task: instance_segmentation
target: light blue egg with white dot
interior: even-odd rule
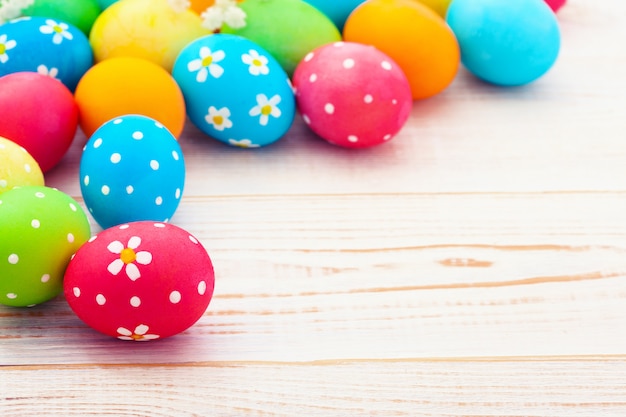
[[[544,75],[556,62],[560,47],[560,31],[556,16],[544,0],[454,0],[448,8],[446,20],[458,40],[461,52],[461,61],[468,70],[482,80],[501,86],[517,86],[530,83]]]
[[[271,144],[284,136],[293,123],[296,109],[295,96],[288,76],[274,57],[254,42],[239,36],[227,34],[216,34],[200,38],[187,45],[179,54],[175,62],[172,73],[185,98],[187,113],[191,122],[209,136],[232,146],[248,148],[255,148]]]
[[[185,179],[185,165],[182,151],[177,141],[170,131],[160,123],[149,117],[138,115],[125,115],[106,122],[91,136],[84,148],[81,158],[79,171],[81,192],[88,210],[99,225],[104,229],[127,222],[147,220],[166,222],[173,216],[181,200]]]
[[[74,91],[80,79],[93,64],[93,53],[88,39],[81,30],[71,24],[44,17],[22,17],[11,21],[0,26],[0,76],[22,71],[37,72],[59,80],[70,90]]]

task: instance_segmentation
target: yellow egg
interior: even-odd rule
[[[198,14],[190,10],[176,12],[169,4],[167,0],[126,0],[116,2],[102,12],[93,25],[90,37],[90,42],[93,49],[96,63],[109,58],[123,56],[129,56],[146,59],[155,63],[170,71],[177,56],[181,49],[190,42],[211,32],[201,26],[202,21]]]
[[[452,0],[418,0],[423,4],[427,6],[433,10],[442,17],[445,18],[447,10]]]
[[[8,139],[0,136],[0,194],[17,186],[44,186],[44,176],[36,160],[21,146]]]

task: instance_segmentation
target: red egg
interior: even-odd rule
[[[409,117],[412,105],[412,97],[409,82],[399,66],[385,54],[371,46],[347,42],[338,42],[320,47],[308,54],[297,66],[293,79],[298,107],[304,121],[315,133],[332,144],[352,148],[360,148],[374,146],[388,141],[398,133]]]
[[[205,312],[212,297],[214,286],[214,271],[210,257],[200,242],[188,232],[172,224],[143,221],[130,223],[107,229],[92,238],[78,250],[68,266],[64,279],[64,294],[70,306],[80,319],[97,331],[123,340],[142,341],[161,339],[178,334],[195,324]]]
[[[561,7],[565,5],[566,1],[567,0],[545,0],[546,2],[554,12],[557,12]]]
[[[0,77],[0,108],[2,112],[0,119],[0,135],[9,139],[25,148],[37,162],[44,173],[59,163],[71,145],[78,126],[78,108],[70,91],[60,81],[38,73],[30,72],[17,72]]]

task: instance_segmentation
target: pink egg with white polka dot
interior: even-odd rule
[[[352,42],[338,42],[325,45],[312,51],[298,64],[293,78],[298,108],[305,123],[319,136],[332,144],[352,148],[369,147],[383,143],[394,137],[401,129],[408,119],[412,106],[412,97],[409,82],[400,67],[388,56],[374,47]]]
[[[205,312],[213,295],[214,283],[214,271],[210,257],[199,240],[186,231],[172,224],[144,221],[125,224],[107,229],[94,236],[76,252],[65,272],[64,283],[65,298],[78,317],[95,330],[122,340],[141,341],[161,339],[181,333],[197,322]]]

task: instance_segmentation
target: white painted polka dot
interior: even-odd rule
[[[189,235],[189,239],[192,243],[196,244],[199,244],[199,241],[193,236]]]
[[[123,119],[117,118],[119,119],[116,119],[112,122],[117,125],[122,123],[123,121]]]
[[[205,281],[201,281],[198,285],[197,290],[200,296],[205,294],[207,289],[207,285]]]
[[[6,149],[6,146],[4,144],[0,143],[0,149]]]
[[[348,135],[348,141],[352,143],[354,143],[358,142],[358,137],[354,135],[350,135],[349,137]]]
[[[161,223],[156,223],[155,222],[154,227],[160,228],[164,228],[166,227],[165,224]]]
[[[90,182],[90,178],[87,174],[83,179],[83,182],[85,186],[88,186]]]
[[[15,299],[17,298],[17,294],[13,293],[9,293],[5,296],[7,296],[7,298],[11,299]]]
[[[392,68],[392,64],[387,61],[382,61],[381,63],[381,67],[386,70],[391,70]]]
[[[128,185],[126,188],[127,195],[128,194],[132,194],[134,191],[134,187],[132,185]]]
[[[35,195],[37,198],[44,198],[45,196],[45,194],[41,192],[36,192]]]
[[[369,94],[368,94],[364,96],[364,102],[367,104],[369,104],[373,102],[373,96]]]
[[[101,191],[104,196],[109,195],[110,191],[110,190],[109,186],[105,185],[104,184],[101,188]]]
[[[89,212],[92,213],[93,213],[93,208],[92,207],[88,207]]]
[[[46,274],[42,275],[41,279],[40,279],[42,283],[46,283],[49,282],[49,281],[51,277],[49,274]]]
[[[10,256],[9,254],[8,261],[9,263],[14,265],[18,263],[19,261],[19,256],[16,254],[11,254]]]
[[[32,170],[30,164],[26,163],[25,165],[24,163],[24,169],[27,173],[31,173]]]
[[[169,300],[171,303],[176,304],[180,302],[182,297],[179,291],[172,291],[169,296]]]
[[[98,294],[96,297],[96,301],[98,305],[103,306],[101,305],[105,305],[106,301],[106,299],[104,295],[102,294]]]
[[[392,102],[393,105],[397,105],[398,101],[395,99],[393,99]]]
[[[392,135],[390,134],[388,134],[386,135],[382,138],[386,141],[390,139],[391,139]]]
[[[31,222],[31,226],[36,229],[38,229],[40,226],[40,221],[37,219],[33,219]]]
[[[161,129],[164,128],[164,125],[161,123],[157,121],[156,120],[155,125],[156,127]]]
[[[172,151],[172,156],[174,160],[178,161],[180,157],[177,151],[173,150],[175,151]]]
[[[75,205],[72,203],[70,203],[69,206],[72,211],[75,212],[77,211],[77,209],[76,205]]]
[[[150,165],[151,169],[156,170],[158,170],[160,165],[159,166],[159,162],[155,160],[151,160],[150,163]]]
[[[303,114],[302,117],[303,121],[308,125],[310,125],[311,121],[309,117],[305,114]]]
[[[132,138],[136,140],[140,140],[143,139],[144,135],[142,132],[138,131],[137,131],[132,134]]]
[[[75,297],[80,297],[81,293],[81,292],[80,288],[76,287],[73,288],[73,293]]]
[[[178,187],[175,192],[175,198],[178,199],[181,197],[181,191]]]
[[[130,300],[130,302],[131,306],[135,307],[135,308],[140,306],[141,304],[141,300],[139,297],[135,296],[133,296]]]
[[[342,47],[346,44],[344,42],[338,41],[340,42],[336,42],[332,45],[335,47]]]
[[[110,158],[110,161],[114,164],[116,164],[120,162],[122,158],[120,153],[113,153]]]
[[[333,114],[335,110],[334,104],[328,103],[324,106],[324,109],[327,114]]]
[[[312,83],[316,82],[318,78],[317,74],[314,73],[310,75],[309,80]]]
[[[76,254],[75,253],[71,255],[70,260],[73,260]]]
[[[101,138],[97,138],[94,142],[93,144],[94,148],[98,148],[102,145],[103,141]]]
[[[68,233],[67,236],[67,241],[70,243],[74,243],[75,239],[75,237],[72,233]]]
[[[158,196],[155,200],[155,204],[159,206],[162,205],[163,201],[163,198],[160,196]]]
[[[96,240],[97,239],[97,235],[95,235],[91,237],[88,241],[90,243]]]
[[[169,222],[169,220],[171,219],[168,218],[164,219],[164,222]]]
[[[355,63],[354,59],[348,58],[343,61],[343,67],[347,69],[350,69],[354,67]]]
[[[129,228],[131,226],[127,224],[122,224],[124,225],[120,225],[119,228],[121,230],[125,230]]]
[[[8,184],[7,180],[3,179],[0,179],[0,187],[5,188],[6,188]]]
[[[309,52],[304,58],[305,63],[306,62],[309,62],[314,57],[314,53],[313,52]]]

